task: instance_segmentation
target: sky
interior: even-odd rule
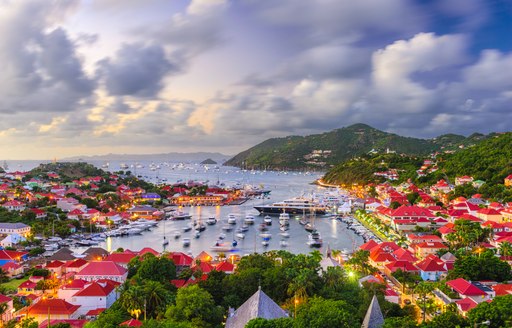
[[[446,133],[469,134],[512,130],[512,0],[121,0],[0,0],[0,159],[49,159],[73,156],[115,153],[145,154],[171,152],[219,151],[230,156],[272,137],[320,133],[356,123],[365,123],[382,130],[412,137],[430,138]]]

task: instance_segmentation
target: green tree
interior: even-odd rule
[[[448,311],[434,317],[430,322],[429,321],[420,326],[423,328],[446,328],[469,327],[469,323],[468,320],[457,313]]]
[[[405,316],[407,317],[394,317],[386,318],[384,322],[383,328],[398,328],[396,327],[405,328],[414,328],[418,327],[416,321],[411,317]]]
[[[414,294],[418,294],[418,298],[420,301],[422,313],[422,318],[423,322],[425,321],[427,310],[427,301],[429,294],[430,296],[433,290],[434,290],[434,286],[432,283],[426,282],[420,282],[414,289]]]
[[[455,279],[461,277],[468,280],[473,280],[477,281],[482,280],[492,280],[500,282],[512,279],[512,275],[508,263],[497,258],[491,250],[486,250],[482,253],[477,255],[472,254],[460,257],[454,262],[454,269],[449,272],[448,279]]]
[[[176,304],[169,307],[166,313],[167,318],[180,322],[186,321],[191,323],[195,327],[217,327],[223,320],[223,309],[215,305],[213,297],[205,290],[196,285],[189,286],[179,289],[176,298]]]
[[[270,320],[262,318],[256,318],[251,320],[246,324],[245,328],[288,328],[295,327],[295,321],[291,318],[284,318],[274,319]]]
[[[300,305],[298,309],[296,327],[305,328],[318,328],[359,327],[360,324],[358,319],[352,314],[356,311],[351,305],[344,301],[327,300],[317,297],[315,297],[310,299],[307,303]]]
[[[134,278],[140,281],[144,281],[149,280],[158,281],[164,284],[169,284],[171,280],[176,278],[176,268],[172,260],[165,256],[157,257],[149,253],[144,255]]]
[[[512,327],[512,295],[508,295],[504,296],[500,296],[496,297],[491,303],[485,302],[480,303],[477,307],[469,311],[468,318],[471,325],[487,321],[491,321],[488,327],[494,328],[507,327]]]

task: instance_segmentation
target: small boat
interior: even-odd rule
[[[211,225],[215,225],[217,223],[217,219],[214,217],[209,217],[205,222],[207,223],[205,224]]]
[[[284,232],[289,230],[289,227],[285,225],[281,225],[283,226],[280,226],[280,231]]]
[[[271,233],[261,233],[260,236],[261,237],[267,240],[267,239],[271,239],[272,235]]]
[[[166,238],[165,236],[162,244],[164,246],[165,246],[169,244],[169,242]]]
[[[288,246],[288,242],[285,240],[281,240],[280,242],[280,246],[283,247],[287,247]]]
[[[240,232],[241,233],[236,233],[236,234],[235,236],[239,239],[243,239],[245,238],[245,234]]]
[[[206,226],[203,224],[199,223],[195,225],[194,224],[194,229],[197,231],[201,232],[206,230]]]
[[[236,248],[231,245],[230,245],[223,243],[217,242],[213,247],[212,245],[211,250],[218,252],[230,252],[236,250]]]
[[[313,232],[315,229],[315,228],[312,224],[308,222],[308,224],[307,222],[304,226],[304,229],[309,232]]]
[[[191,242],[191,239],[189,238],[184,238],[183,237],[182,242],[183,247],[187,247],[190,246]]]
[[[246,225],[241,225],[243,226],[239,228],[238,227],[237,232],[247,232],[249,229],[250,228]]]
[[[233,230],[233,226],[229,225],[224,225],[223,227],[222,225],[222,230],[228,232]]]
[[[194,225],[189,224],[188,225],[182,228],[183,232],[187,232],[192,230],[193,226]]]
[[[270,246],[269,245],[269,241],[268,240],[264,240],[261,242],[264,247]]]
[[[221,233],[218,238],[220,240],[224,240],[226,236],[224,233]]]
[[[283,224],[289,223],[288,222],[290,218],[289,214],[285,212],[284,212],[279,215],[279,221],[282,225]]]
[[[250,216],[246,216],[244,220],[244,223],[250,225],[254,224],[255,223],[255,219],[254,217],[249,215]]]
[[[201,234],[200,231],[196,231],[194,235],[194,236],[196,239],[200,238]]]
[[[321,247],[323,243],[319,232],[315,230],[308,235],[308,240],[307,244],[311,247]]]
[[[177,211],[169,213],[169,219],[174,220],[182,220],[189,219],[193,216],[188,213],[180,211]]]
[[[290,233],[286,231],[282,232],[279,234],[284,238],[290,238]]]
[[[272,219],[271,217],[267,215],[268,216],[265,216],[263,220],[264,224],[268,225],[268,226],[272,225]]]
[[[227,223],[230,224],[235,225],[237,223],[237,219],[235,215],[233,214],[229,214],[228,216]]]
[[[238,242],[235,240],[232,241],[232,246],[235,247],[238,245]]]
[[[181,235],[180,231],[176,230],[174,233],[174,237],[175,239],[179,239],[181,236]]]

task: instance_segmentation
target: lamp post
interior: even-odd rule
[[[476,328],[477,326],[484,325],[489,326],[491,322],[489,321],[491,320],[488,320],[484,321],[480,323],[475,323],[474,326]]]
[[[296,295],[295,294],[294,301],[294,319],[296,319],[297,311],[297,306],[299,302],[299,300],[298,300]]]

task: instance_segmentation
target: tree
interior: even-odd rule
[[[417,326],[416,320],[415,320],[411,317],[405,316],[407,317],[394,317],[386,318],[384,322],[383,328],[398,328],[396,327],[405,328],[416,328]]]
[[[163,314],[167,306],[171,304],[173,300],[173,296],[171,292],[164,287],[164,285],[157,281],[152,281],[150,280],[145,283],[143,287],[144,297],[144,305],[147,317],[156,318]]]
[[[196,327],[215,327],[221,324],[223,320],[223,308],[216,306],[211,295],[205,290],[196,285],[189,286],[179,289],[176,298],[176,304],[169,307],[166,313],[167,318],[180,322],[187,321],[191,323]]]
[[[468,320],[457,313],[448,311],[434,317],[430,322],[425,323],[420,327],[429,328],[447,328],[454,327],[452,328],[461,327],[468,327],[469,325]]]
[[[408,194],[407,195],[407,199],[411,205],[413,205],[417,202],[420,197],[419,193],[417,192],[413,192]]]
[[[362,273],[363,275],[367,275],[375,271],[375,270],[369,263],[369,258],[370,252],[365,250],[359,250],[355,252],[354,252],[352,256],[346,263],[351,266],[357,271]]]
[[[512,279],[512,275],[508,263],[497,258],[491,250],[486,250],[476,255],[472,254],[460,257],[454,262],[454,269],[449,272],[448,279],[455,279],[461,277],[465,279],[477,281],[482,280],[491,280],[500,282]]]
[[[419,295],[418,296],[418,297],[421,301],[421,306],[423,317],[423,322],[425,321],[427,305],[427,299],[434,289],[434,285],[432,283],[426,282],[420,282],[414,289],[414,293]]]
[[[144,255],[134,278],[140,281],[151,280],[160,282],[164,284],[169,284],[171,280],[176,278],[176,268],[173,261],[167,257],[163,256],[157,257],[149,253]]]
[[[307,303],[299,305],[297,316],[297,320],[296,327],[305,328],[322,328],[355,327],[359,325],[359,319],[353,315],[356,309],[344,301],[327,300],[317,297],[315,297],[310,299]]]
[[[246,324],[245,328],[287,328],[294,327],[294,320],[291,318],[282,318],[267,320],[269,319],[260,318],[256,318],[251,320]]]
[[[512,243],[508,242],[509,241],[505,241],[500,243],[499,250],[500,255],[504,256],[508,256],[512,255]]]
[[[471,325],[472,325],[486,321],[490,321],[489,327],[493,328],[506,327],[512,327],[512,295],[508,295],[504,296],[500,296],[496,297],[491,303],[485,302],[480,303],[477,307],[469,311],[468,318]]]

